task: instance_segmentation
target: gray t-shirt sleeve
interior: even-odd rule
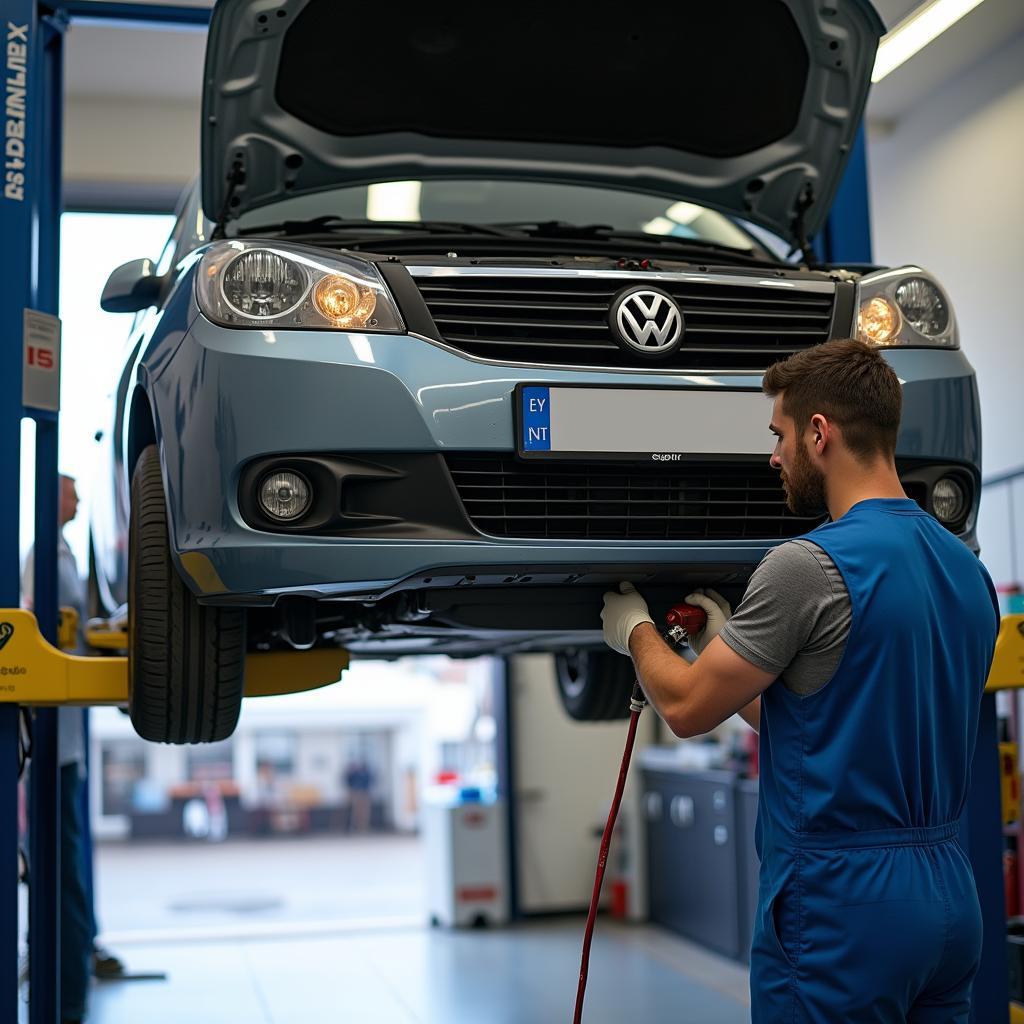
[[[849,632],[852,614],[849,596],[841,575],[829,556],[812,541],[798,540],[785,543],[774,549],[763,559],[752,576],[743,600],[720,634],[725,643],[748,662],[777,675],[789,689],[802,695],[813,693],[826,684],[838,667]]]

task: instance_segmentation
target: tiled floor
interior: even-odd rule
[[[454,1024],[544,1024],[571,1020],[578,970],[582,920],[573,918],[526,924],[506,930],[457,932],[416,927],[348,929],[335,934],[293,935],[285,940],[267,938],[149,943],[118,947],[134,970],[167,970],[167,982],[104,983],[94,988],[90,1024]],[[624,926],[602,921],[593,948],[585,1021],[589,1024],[698,1022],[702,1024],[742,1024],[749,1021],[745,970],[652,928]]]
[[[97,849],[98,907],[103,940],[136,972],[166,971],[167,981],[109,982],[93,986],[89,1024],[560,1024],[571,1020],[579,967],[583,917],[545,919],[492,931],[453,931],[427,928],[420,843],[403,837],[365,836],[200,844],[103,845]],[[747,1024],[749,1016],[746,970],[654,927],[625,925],[601,918],[593,948],[584,1024]]]

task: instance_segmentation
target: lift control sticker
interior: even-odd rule
[[[17,25],[8,21],[6,25],[4,106],[5,110],[4,137],[4,198],[24,202],[24,187],[27,179],[26,154],[26,116],[29,28],[28,24]]]
[[[26,408],[59,411],[60,387],[60,356],[61,322],[57,317],[31,309],[24,309],[24,323],[23,404]]]

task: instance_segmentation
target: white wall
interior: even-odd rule
[[[1024,424],[1020,409],[1024,388],[1024,344],[1021,307],[1024,267],[1024,35],[1018,35],[978,65],[948,83],[897,122],[891,134],[869,136],[869,163],[875,260],[887,264],[917,263],[934,272],[949,290],[960,325],[962,346],[977,372],[982,405],[984,475],[1024,465]],[[993,493],[983,508],[980,530],[983,556],[997,582],[1011,580],[1010,545],[1004,495]]]
[[[84,183],[121,184],[136,190],[139,186],[164,187],[173,194],[198,174],[200,113],[198,102],[174,99],[159,101],[122,95],[115,97],[70,97],[66,103],[64,130],[64,180],[68,187]]]

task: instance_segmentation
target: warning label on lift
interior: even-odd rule
[[[6,26],[4,161],[5,159],[4,198],[24,202],[24,187],[27,175],[26,160],[26,130],[27,72],[29,41],[29,24],[17,25],[8,21]]]
[[[31,309],[24,309],[24,324],[23,405],[27,408],[54,411],[59,411],[60,387],[60,352],[61,322],[57,317]]]

